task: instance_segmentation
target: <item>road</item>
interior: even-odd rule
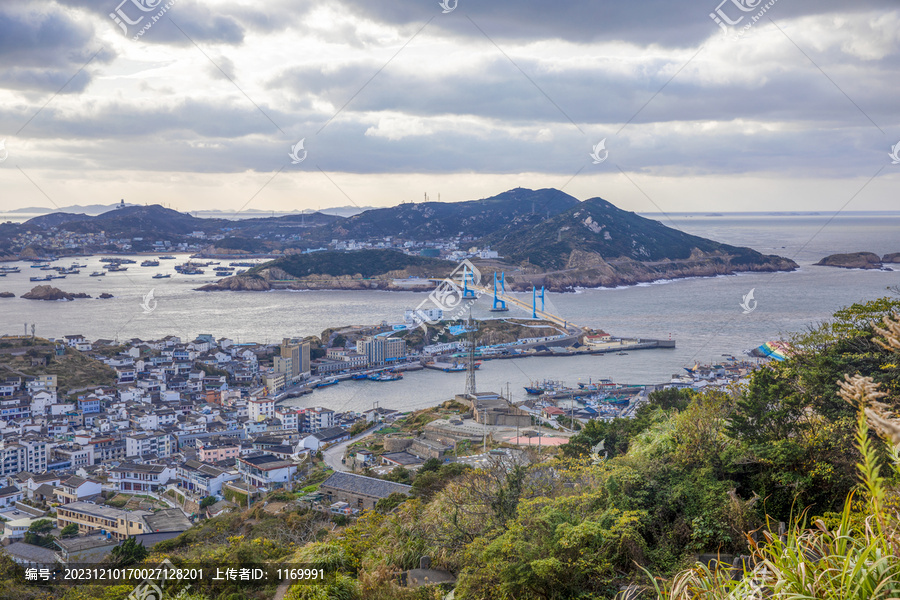
[[[327,466],[337,471],[350,471],[347,465],[343,464],[341,460],[346,449],[350,444],[372,435],[386,425],[383,423],[377,427],[369,430],[357,436],[332,446],[322,451],[323,458]]]

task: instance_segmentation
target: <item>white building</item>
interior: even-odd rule
[[[275,416],[275,400],[267,398],[251,398],[248,402],[248,416],[251,421],[257,422],[262,421]]]

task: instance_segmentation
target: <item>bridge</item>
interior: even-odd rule
[[[587,329],[569,321],[544,309],[544,297],[545,291],[543,287],[539,295],[533,287],[532,303],[528,303],[507,293],[505,289],[505,274],[501,273],[500,281],[501,285],[499,291],[497,287],[498,278],[495,272],[492,290],[489,286],[473,283],[474,275],[466,268],[454,274],[452,280],[458,287],[462,293],[462,299],[471,299],[476,297],[476,293],[492,296],[494,301],[493,306],[496,311],[500,306],[504,308],[508,305],[512,305],[532,313],[532,317],[550,322],[567,330],[582,331]],[[431,280],[438,284],[446,280],[433,278]],[[541,301],[541,309],[537,309],[536,304],[538,297]]]

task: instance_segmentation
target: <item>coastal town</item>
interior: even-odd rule
[[[721,365],[690,369],[660,386],[623,384],[601,379],[570,388],[558,381],[533,382],[525,388],[526,400],[513,403],[508,390],[475,390],[474,372],[487,360],[582,351],[619,351],[630,343],[601,332],[577,337],[543,322],[542,336],[476,347],[463,334],[459,340],[418,346],[399,337],[411,328],[388,324],[327,329],[322,339],[285,338],[278,344],[240,343],[203,334],[188,342],[172,335],[161,340],[90,340],[74,333],[54,340],[17,335],[0,337],[0,450],[3,456],[0,474],[0,515],[6,552],[22,565],[98,560],[122,541],[134,537],[146,546],[181,534],[199,520],[252,503],[276,490],[300,490],[317,464],[330,475],[305,499],[319,510],[352,516],[403,488],[377,478],[395,468],[416,469],[430,459],[478,464],[494,450],[528,447],[546,448],[563,444],[589,420],[631,415],[655,388],[726,386],[745,377],[755,365],[730,357]],[[390,382],[402,379],[404,371],[424,369],[470,372],[465,391],[448,385],[447,401],[458,410],[436,415],[417,436],[394,426],[409,414],[376,405],[366,410],[340,412],[327,407],[287,405],[283,402],[334,385],[355,385],[355,380]],[[30,543],[34,524],[50,519],[56,532],[68,531],[48,548]],[[466,333],[465,325],[455,325],[457,335]]]

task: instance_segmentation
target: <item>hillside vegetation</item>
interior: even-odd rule
[[[818,542],[822,553],[830,552],[824,532],[818,539],[806,526],[814,522],[855,548],[874,547],[880,554],[857,555],[881,589],[867,597],[889,598],[900,589],[896,566],[900,551],[895,520],[900,475],[886,465],[898,455],[860,420],[861,407],[840,396],[845,373],[868,378],[884,393],[882,416],[898,409],[898,341],[886,348],[869,321],[896,311],[900,303],[887,299],[851,307],[837,314],[834,321],[794,340],[798,353],[788,361],[760,369],[748,385],[728,393],[667,392],[654,395],[633,421],[591,424],[551,460],[527,454],[518,462],[460,474],[430,498],[409,499],[389,514],[370,513],[340,533],[298,550],[298,558],[334,571],[328,590],[296,585],[291,598],[415,598],[432,596],[396,587],[392,573],[417,566],[420,555],[432,556],[435,565],[457,574],[456,599],[525,599],[610,598],[629,583],[651,588],[654,595],[694,598],[704,589],[722,589],[722,572],[693,570],[697,553],[755,554],[761,562]],[[762,582],[779,598],[839,596],[796,596],[773,591],[789,587],[787,570]],[[751,530],[774,530],[778,520],[788,523],[788,533],[777,542],[767,533],[748,539]],[[866,517],[884,524],[878,529],[863,527]],[[873,478],[878,462],[882,464],[880,479]]]
[[[291,276],[301,278],[325,275],[333,277],[346,276],[359,276],[366,278],[382,276],[395,271],[405,271],[409,276],[417,273],[421,276],[442,277],[450,273],[455,265],[445,260],[407,255],[393,250],[359,250],[350,252],[327,251],[293,255],[277,259],[263,264],[248,271],[250,275],[259,273],[267,269],[278,268]]]

